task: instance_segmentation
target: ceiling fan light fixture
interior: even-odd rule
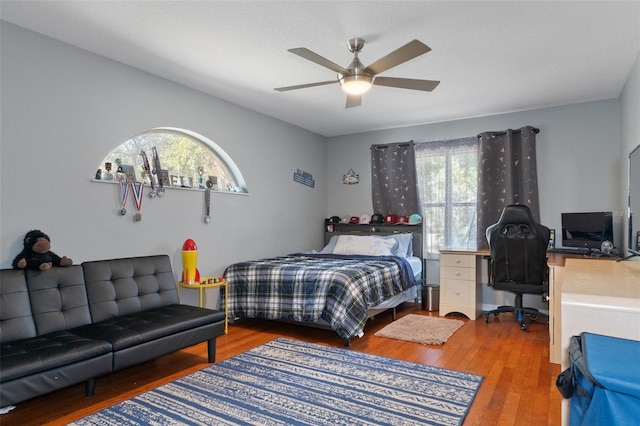
[[[372,85],[373,81],[373,77],[365,74],[355,74],[353,75],[345,75],[340,77],[339,80],[342,90],[351,95],[359,95],[364,93],[368,91]]]
[[[337,73],[336,78],[331,80],[292,86],[275,88],[279,92],[339,83],[343,91],[348,94],[345,108],[361,106],[362,95],[370,89],[373,84],[390,87],[424,91],[432,91],[441,82],[432,80],[422,80],[406,78],[376,77],[381,73],[430,51],[428,46],[416,39],[393,51],[365,67],[357,56],[364,46],[364,39],[355,38],[348,41],[347,45],[349,50],[354,55],[350,65],[345,68],[305,48],[299,48],[289,49],[290,52]]]

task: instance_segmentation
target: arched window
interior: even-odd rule
[[[241,172],[230,157],[217,144],[205,137],[189,130],[165,127],[152,129],[129,139],[108,154],[98,167],[101,172],[100,176],[96,175],[96,179],[117,181],[117,172],[125,173],[129,180],[142,181],[150,185],[149,177],[145,169],[145,155],[155,183],[159,184],[161,179],[164,187],[183,188],[203,188],[209,180],[213,189],[222,192],[248,193],[247,187]],[[158,169],[155,159],[156,152],[160,165]]]

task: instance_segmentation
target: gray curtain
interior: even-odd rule
[[[522,204],[529,207],[535,220],[539,222],[539,207],[536,156],[536,135],[540,130],[529,126],[514,130],[510,129],[499,132],[486,132],[479,134],[478,157],[479,162],[478,177],[478,206],[477,215],[478,249],[488,249],[485,233],[487,227],[497,222],[504,207],[511,204]]]
[[[413,141],[395,143],[380,145],[371,145],[371,151],[372,197],[374,213],[385,215],[393,213],[402,216],[408,216],[418,212],[418,202],[414,145]]]

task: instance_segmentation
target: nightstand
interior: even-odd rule
[[[180,292],[180,288],[199,289],[199,306],[204,307],[205,290],[209,288],[220,288],[221,306],[224,302],[225,322],[225,334],[228,334],[228,315],[227,292],[227,282],[224,278],[217,282],[213,282],[214,277],[202,277],[200,284],[186,284],[181,281],[178,284],[178,295]]]

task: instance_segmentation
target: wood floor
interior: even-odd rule
[[[561,370],[559,365],[549,363],[549,340],[547,326],[533,323],[528,332],[522,332],[513,315],[504,314],[487,325],[482,317],[476,321],[465,320],[465,324],[443,346],[429,346],[373,336],[375,332],[391,321],[391,313],[384,313],[367,323],[364,337],[352,339],[350,350],[363,352],[482,375],[484,380],[463,425],[561,425],[560,395],[555,388],[555,379]],[[0,416],[1,426],[48,424],[54,425],[65,424],[187,374],[207,366],[206,344],[204,343],[98,379],[94,398],[84,398],[84,385],[78,385],[21,403],[10,413]],[[229,327],[229,334],[217,339],[217,361],[221,361],[278,337],[282,336],[339,347],[343,347],[342,341],[334,332],[268,321],[242,320]],[[411,313],[426,315],[438,315],[421,310],[418,305],[407,303],[398,312],[398,317]]]

